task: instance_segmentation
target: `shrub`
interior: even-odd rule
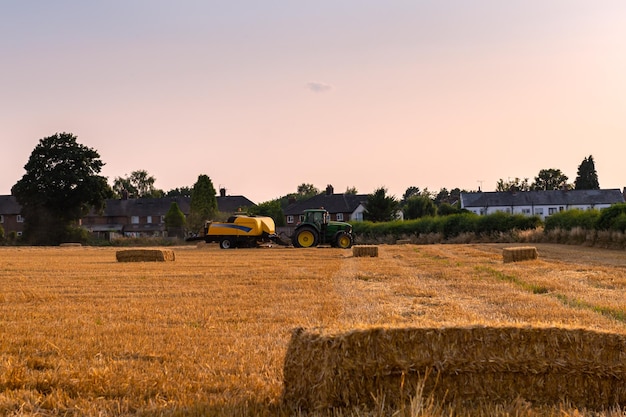
[[[579,228],[591,230],[595,228],[595,225],[600,215],[598,210],[577,210],[568,210],[553,214],[546,219],[545,224],[545,230],[548,231],[556,229],[571,230],[575,228]]]
[[[620,204],[615,204],[601,210],[597,220],[594,227],[598,230],[619,230],[623,231],[624,220],[623,217],[626,213],[626,203],[618,203]]]
[[[69,225],[71,226],[66,227],[63,240],[66,242],[85,243],[89,240],[89,232],[87,229],[77,226]]]
[[[454,214],[443,217],[441,217],[441,231],[446,239],[458,236],[464,233],[475,233],[478,216],[472,213],[465,213],[463,214]]]

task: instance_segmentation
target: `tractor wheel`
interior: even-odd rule
[[[314,228],[310,227],[303,227],[297,231],[294,237],[293,242],[294,246],[300,248],[304,248],[313,247],[318,245],[318,233]]]
[[[229,238],[224,238],[220,240],[220,248],[223,249],[230,249],[235,247],[234,242]]]
[[[335,242],[336,247],[344,249],[349,249],[352,245],[352,238],[349,234],[345,232],[342,232],[337,235]]]

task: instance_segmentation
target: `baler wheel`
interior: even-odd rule
[[[223,249],[230,249],[235,247],[234,242],[229,238],[223,238],[220,242],[220,248]]]

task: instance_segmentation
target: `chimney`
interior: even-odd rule
[[[326,190],[326,195],[332,195],[334,193],[334,189],[332,185],[328,184],[330,185],[327,185]]]
[[[220,197],[226,197],[226,190],[225,188],[221,188],[219,189],[220,195]]]

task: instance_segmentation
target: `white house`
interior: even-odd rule
[[[462,208],[480,215],[491,214],[497,212],[504,212],[512,214],[536,215],[544,219],[552,214],[566,210],[577,209],[585,210],[606,208],[613,204],[625,202],[623,191],[616,189],[606,189],[604,190],[559,190],[514,192],[516,191],[502,192],[461,192],[460,199]]]

